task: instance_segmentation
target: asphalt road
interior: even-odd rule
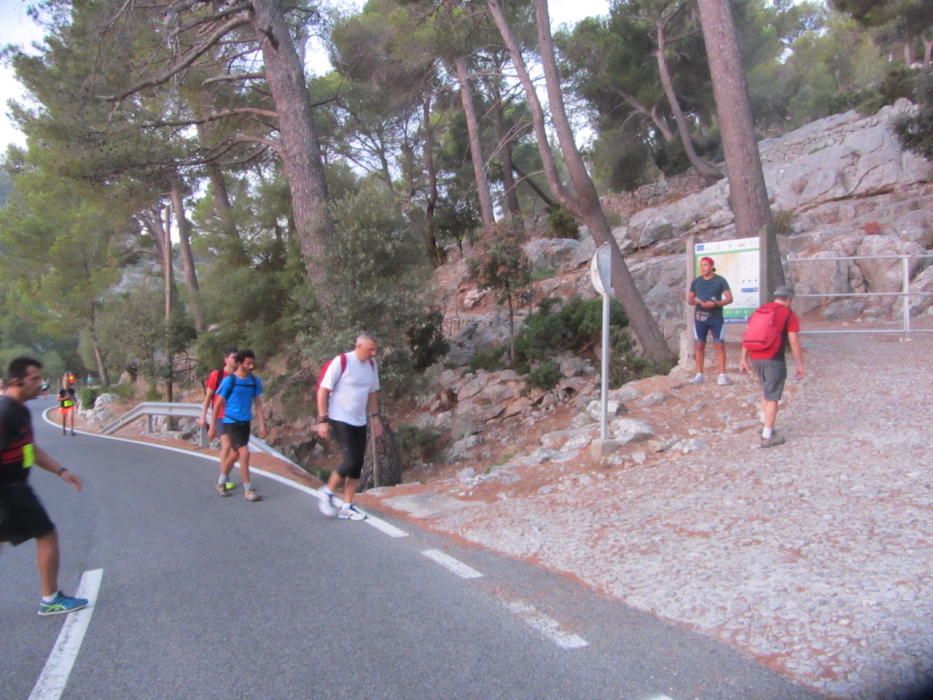
[[[61,697],[72,698],[621,698],[637,700],[704,698],[808,698],[817,696],[726,647],[588,591],[573,581],[395,523],[409,535],[396,539],[366,524],[324,518],[310,495],[263,477],[254,477],[264,501],[245,503],[240,488],[228,499],[214,493],[215,463],[156,448],[81,435],[65,437],[44,422],[39,413],[51,403],[37,400],[32,405],[38,443],[85,480],[81,495],[38,468],[31,481],[59,528],[63,557],[60,585],[72,594],[83,571],[102,569],[100,589],[90,615],[90,623]],[[65,617],[39,618],[33,544],[0,549],[0,696],[5,700],[28,699],[65,623]],[[463,578],[424,554],[440,550],[483,576]]]

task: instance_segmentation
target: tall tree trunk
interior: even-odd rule
[[[931,62],[931,54],[933,54],[933,40],[928,40],[926,36],[921,36],[924,48],[923,68],[925,71],[929,69]]]
[[[222,169],[216,162],[212,162],[207,165],[207,172],[211,187],[211,193],[214,208],[220,222],[223,233],[232,241],[236,242],[240,247],[240,239],[233,213],[228,190]]]
[[[718,179],[723,176],[719,169],[698,156],[693,145],[688,126],[673,85],[665,54],[666,43],[665,24],[664,20],[657,20],[656,25],[656,37],[657,45],[656,56],[661,82],[666,96],[674,116],[683,149],[690,163],[701,176],[712,179]]]
[[[252,0],[253,14],[251,23],[262,48],[266,76],[278,114],[283,167],[289,186],[299,245],[310,285],[326,322],[331,321],[331,295],[328,288],[326,267],[323,263],[328,245],[334,235],[334,227],[328,206],[328,194],[318,138],[313,123],[310,101],[302,65],[296,52],[283,14],[282,3],[277,0]]]
[[[561,182],[548,144],[543,110],[526,67],[519,47],[502,11],[501,0],[486,0],[524,88],[532,113],[533,124],[546,177],[555,197],[562,206],[588,226],[597,244],[608,243],[612,252],[612,280],[614,293],[623,305],[633,330],[647,357],[660,364],[671,363],[673,356],[657,323],[648,310],[627,267],[601,207],[596,190],[576,146],[564,106],[555,59],[546,0],[535,0],[536,20],[540,52],[553,124],[557,133],[561,150],[571,182],[571,191],[567,191]]]
[[[179,178],[174,178],[171,194],[176,220],[176,225],[179,233],[180,249],[186,286],[188,290],[195,329],[200,333],[204,332],[205,326],[204,316],[195,263],[190,242],[190,223],[186,218],[183,199],[182,186]]]
[[[102,386],[106,387],[110,386],[110,379],[97,334],[96,320],[97,306],[96,302],[91,302],[91,308],[90,327],[89,329],[95,362]]]
[[[460,88],[461,101],[466,119],[472,163],[483,225],[485,234],[489,235],[494,231],[495,221],[490,191],[482,151],[479,125],[469,83],[469,74],[465,59],[457,58],[455,62],[456,75]]]
[[[436,267],[444,263],[444,252],[437,242],[435,214],[438,197],[438,188],[437,173],[433,148],[434,131],[431,121],[431,95],[427,92],[423,98],[422,111],[424,138],[423,155],[427,178],[427,186],[424,237],[429,256]]]
[[[717,116],[720,127],[730,191],[730,202],[735,217],[737,234],[742,237],[759,237],[760,303],[767,303],[776,287],[785,282],[756,138],[744,71],[742,67],[733,18],[728,0],[698,0],[699,12],[713,85]]]
[[[499,160],[501,165],[504,190],[505,205],[504,209],[508,214],[515,229],[520,232],[524,230],[521,210],[517,194],[512,165],[512,143],[506,131],[505,112],[500,81],[501,77],[501,72],[492,76],[489,81],[493,105],[494,128],[498,145]]]
[[[167,367],[165,375],[166,393],[166,401],[173,402],[173,349],[171,341],[171,333],[174,302],[173,287],[174,283],[172,245],[170,237],[171,223],[171,209],[166,207],[163,212],[165,217],[164,221],[159,221],[159,229],[162,235],[163,267],[164,305],[165,329],[165,348]]]

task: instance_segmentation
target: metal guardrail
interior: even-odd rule
[[[198,419],[201,414],[201,404],[158,402],[143,402],[138,405],[102,429],[103,434],[112,434],[139,418],[146,417],[147,421],[147,433],[155,433],[153,420],[155,416],[181,417]],[[249,445],[251,450],[268,454],[301,469],[303,468],[272,447],[262,439],[251,435]],[[199,427],[199,446],[205,448],[209,446],[206,427]]]
[[[789,255],[787,259],[788,265],[798,263],[837,262],[841,261],[898,259],[902,260],[902,290],[898,292],[857,292],[796,294],[795,298],[873,297],[886,297],[893,296],[902,298],[902,325],[900,329],[871,329],[853,328],[834,330],[807,330],[806,334],[862,333],[903,334],[933,332],[933,329],[923,329],[911,328],[910,309],[910,296],[933,296],[933,292],[910,291],[910,259],[918,259],[933,258],[933,253],[915,255],[899,254],[868,256],[810,257],[805,258]]]

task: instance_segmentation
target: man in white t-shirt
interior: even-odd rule
[[[327,440],[332,430],[343,454],[341,465],[331,473],[327,485],[323,487],[319,507],[323,514],[350,520],[363,520],[367,517],[352,502],[357,488],[365,457],[368,419],[372,419],[373,435],[377,438],[382,435],[383,429],[378,410],[378,392],[380,388],[378,372],[374,359],[377,351],[376,340],[364,333],[357,338],[354,351],[340,354],[331,361],[319,385],[317,393],[318,417],[317,433],[322,439]],[[341,479],[344,480],[343,503],[338,510],[334,498]]]

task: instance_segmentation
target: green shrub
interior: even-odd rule
[[[928,159],[933,158],[933,107],[927,105],[916,115],[902,117],[895,122],[894,129],[901,143],[905,149],[912,151]]]
[[[561,207],[557,207],[549,211],[548,218],[548,228],[545,235],[549,238],[566,238],[577,239],[579,236],[579,224],[576,218],[571,215],[567,210]]]
[[[422,428],[412,425],[400,425],[395,432],[395,436],[401,459],[403,464],[410,464],[416,461],[431,463],[437,461],[442,445],[443,432],[435,428]]]
[[[602,303],[600,299],[588,300],[573,298],[555,313],[552,309],[558,301],[554,299],[545,299],[540,303],[538,311],[528,316],[516,339],[517,368],[529,366],[561,351],[573,351],[578,352],[588,349],[598,342],[602,323]],[[621,305],[613,299],[610,306],[610,326],[625,327],[628,322]]]
[[[407,332],[408,344],[411,351],[413,370],[422,371],[431,366],[447,353],[450,346],[444,338],[442,326],[443,316],[441,312],[435,310],[427,314],[421,319],[414,322]]]
[[[477,352],[471,359],[469,365],[471,370],[475,372],[480,370],[491,371],[496,371],[506,368],[505,356],[507,351],[506,347],[498,346],[486,351]]]
[[[558,311],[554,311],[557,300],[548,298],[542,301],[538,312],[529,316],[516,339],[516,371],[526,374],[526,381],[529,386],[546,390],[552,388],[560,379],[559,368],[551,358],[557,353],[569,351],[576,353],[599,350],[602,327],[602,299],[586,300],[575,298],[568,302]],[[635,379],[667,371],[670,367],[658,367],[639,354],[627,328],[628,322],[621,305],[614,298],[610,303],[610,353],[609,384],[614,388]]]
[[[535,365],[531,368],[526,377],[526,381],[528,386],[546,391],[556,386],[561,377],[561,373],[557,364],[552,360],[545,360],[545,361]]]
[[[90,387],[86,387],[78,390],[78,395],[81,407],[85,410],[92,409],[99,394],[98,389]]]
[[[793,232],[794,212],[790,210],[784,210],[778,209],[772,211],[772,221],[775,234],[780,235],[787,235]]]
[[[157,385],[151,384],[148,388],[145,396],[145,400],[150,402],[162,400],[162,394]]]
[[[132,399],[135,395],[135,387],[131,384],[119,384],[115,385],[112,385],[106,388],[106,393],[111,393],[123,399]]]

